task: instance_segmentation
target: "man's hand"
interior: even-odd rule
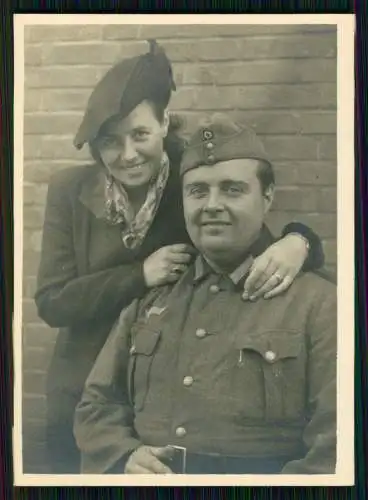
[[[164,459],[168,460],[174,455],[174,449],[170,447],[157,447],[141,446],[131,454],[125,466],[124,474],[173,474],[170,468],[163,464],[159,459]]]
[[[252,266],[251,271],[244,285],[243,300],[255,300],[262,296],[266,299],[271,298],[285,291],[291,285],[303,266],[308,254],[308,251],[305,239],[297,234],[290,234],[272,245],[262,254],[255,259]]]

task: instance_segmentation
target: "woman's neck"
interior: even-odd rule
[[[127,194],[129,199],[129,202],[131,205],[135,214],[137,214],[140,209],[144,203],[146,199],[147,196],[148,186],[139,186],[141,187],[130,189],[126,189]]]

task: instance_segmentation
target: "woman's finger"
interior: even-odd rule
[[[265,299],[269,299],[280,294],[286,290],[290,287],[294,280],[291,276],[287,275],[279,285],[275,287],[270,291],[266,293],[265,293],[264,297]]]
[[[255,263],[254,267],[252,267],[249,275],[244,284],[244,291],[243,298],[245,299],[253,295],[255,291],[259,289],[272,275],[275,271],[277,266],[273,261],[269,261],[265,268],[260,266]]]
[[[283,282],[284,278],[284,276],[280,273],[276,272],[257,290],[256,290],[250,295],[249,300],[255,300],[260,297],[264,296],[264,295],[278,286]]]
[[[191,261],[192,257],[190,254],[186,253],[171,253],[169,257],[168,258],[172,263],[177,264],[187,264]]]
[[[186,244],[174,244],[169,246],[170,251],[176,253],[187,253],[192,254],[197,253],[197,251],[193,246]]]

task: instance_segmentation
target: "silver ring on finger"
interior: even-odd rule
[[[181,268],[179,266],[175,266],[172,268],[172,272],[175,274],[179,274],[181,272]]]

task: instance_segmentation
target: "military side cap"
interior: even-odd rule
[[[182,159],[180,172],[182,176],[186,172],[199,166],[209,165],[213,165],[219,162],[235,159],[258,159],[270,162],[262,142],[253,129],[245,125],[233,121],[226,115],[218,113],[204,119],[190,138],[186,146]]]
[[[85,114],[74,141],[74,146],[80,150],[85,143],[95,139],[102,125],[112,117],[125,117],[139,104],[146,99],[151,99],[162,104],[166,107],[170,98],[171,91],[176,89],[173,77],[171,64],[164,51],[154,40],[149,40],[150,48],[148,53],[120,61],[109,70],[98,83],[92,92],[88,101]]]

